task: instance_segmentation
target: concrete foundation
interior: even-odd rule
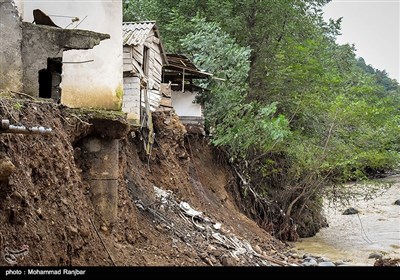
[[[118,198],[118,175],[119,171],[118,164],[118,155],[119,140],[113,139],[99,138],[95,136],[90,136],[82,140],[82,151],[84,155],[85,165],[86,168],[83,171],[83,177],[90,185],[91,199],[95,209],[96,215],[95,223],[99,226],[111,227],[117,220]]]

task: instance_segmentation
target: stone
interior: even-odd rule
[[[399,199],[395,201],[394,204],[395,205],[396,205],[400,206],[400,199]]]
[[[301,265],[306,266],[317,266],[318,264],[316,260],[315,259],[311,259],[308,261],[303,262],[303,264]]]
[[[65,204],[67,207],[68,205],[69,204],[67,199],[61,198],[61,202]]]
[[[0,181],[8,181],[9,178],[12,173],[14,172],[15,168],[14,164],[6,157],[1,159],[0,160]]]
[[[85,238],[88,237],[89,237],[90,233],[89,230],[88,230],[84,228],[80,228],[79,231],[81,236]]]
[[[374,252],[370,254],[368,258],[371,259],[375,259],[379,260],[382,259],[383,255],[380,253]]]
[[[216,247],[210,244],[207,246],[207,250],[208,252],[212,252],[216,250],[217,250]]]
[[[306,254],[303,255],[303,259],[305,259],[311,257],[311,255],[306,253]]]
[[[323,257],[320,257],[317,259],[318,263],[323,262],[331,262],[331,260],[327,258]]]
[[[358,214],[359,212],[358,210],[352,207],[351,207],[347,209],[343,212],[343,215],[351,215]]]
[[[232,258],[226,257],[228,256],[222,256],[221,258],[221,262],[223,266],[235,266],[235,264]]]
[[[199,257],[204,260],[204,259],[208,258],[208,254],[205,252],[203,252],[199,254]]]
[[[212,264],[218,264],[218,262],[216,258],[214,257],[216,256],[210,255],[209,260],[210,260]]]
[[[257,253],[262,255],[263,252],[259,245],[256,244],[254,247],[254,249]]]
[[[330,267],[335,266],[335,264],[329,261],[327,262],[321,262],[317,265],[319,266],[324,267]]]
[[[288,255],[293,258],[295,259],[299,259],[301,257],[296,253],[289,253]]]
[[[102,231],[107,232],[108,230],[108,228],[104,225],[103,224],[100,228]]]
[[[43,219],[42,211],[41,208],[39,208],[35,210],[36,213],[40,219]]]
[[[76,234],[78,233],[78,229],[75,227],[71,225],[69,227],[70,232]]]
[[[304,258],[304,262],[308,262],[312,260],[315,260],[313,257],[309,256]]]

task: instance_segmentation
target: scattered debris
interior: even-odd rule
[[[400,266],[400,259],[396,258],[397,259],[386,258],[384,259],[379,259],[375,261],[374,266]]]
[[[185,214],[192,217],[198,217],[202,215],[202,212],[197,211],[192,208],[191,207],[188,203],[184,202],[181,202],[179,205],[181,210],[184,211]]]
[[[139,200],[135,201],[136,206],[141,210],[152,214],[155,223],[159,224],[160,231],[169,231],[178,237],[190,247],[195,248],[199,253],[199,257],[208,265],[215,265],[219,259],[220,264],[227,266],[237,265],[268,266],[274,265],[287,266],[287,262],[257,253],[253,248],[249,241],[240,239],[232,233],[226,233],[221,231],[222,223],[218,222],[214,222],[202,212],[193,208],[186,202],[182,201],[178,203],[174,195],[171,191],[166,191],[154,186],[154,195],[161,203],[146,204]],[[170,207],[162,207],[166,205]],[[173,244],[177,244],[176,240]]]

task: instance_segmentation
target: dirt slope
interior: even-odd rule
[[[32,135],[0,134],[0,159],[8,159],[16,166],[8,182],[0,183],[0,248],[3,257],[6,248],[15,250],[25,245],[29,246],[29,253],[17,258],[16,265],[123,265],[127,266],[160,265],[280,265],[286,258],[281,252],[287,249],[285,245],[273,238],[240,212],[231,194],[236,188],[235,179],[226,164],[201,136],[188,135],[177,117],[159,113],[154,115],[156,139],[150,158],[145,155],[139,131],[133,131],[120,141],[120,174],[118,194],[118,219],[112,228],[96,229],[91,222],[94,214],[89,194],[89,185],[82,181],[76,142],[90,132],[87,115],[78,114],[72,110],[53,104],[10,99],[0,99],[0,117],[28,126],[41,125],[51,127],[55,132],[53,136]],[[202,212],[202,216],[190,217],[178,206],[182,201],[186,202],[194,209]],[[10,265],[1,257],[0,265]]]

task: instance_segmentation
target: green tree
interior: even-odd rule
[[[202,98],[206,105],[206,122],[213,131],[213,144],[227,152],[242,184],[241,193],[246,212],[268,231],[285,240],[294,240],[299,236],[314,235],[325,222],[321,214],[322,196],[330,186],[338,186],[350,180],[360,180],[395,168],[399,162],[399,84],[387,77],[386,71],[376,70],[362,59],[356,59],[353,46],[335,44],[335,37],[340,31],[340,20],[324,23],[321,8],[328,0],[295,0],[273,1],[269,0],[207,1],[138,0],[125,2],[125,18],[157,20],[167,50],[187,54],[200,68],[212,73],[223,81],[214,79],[205,84],[212,92]],[[134,9],[133,3],[139,4]]]

